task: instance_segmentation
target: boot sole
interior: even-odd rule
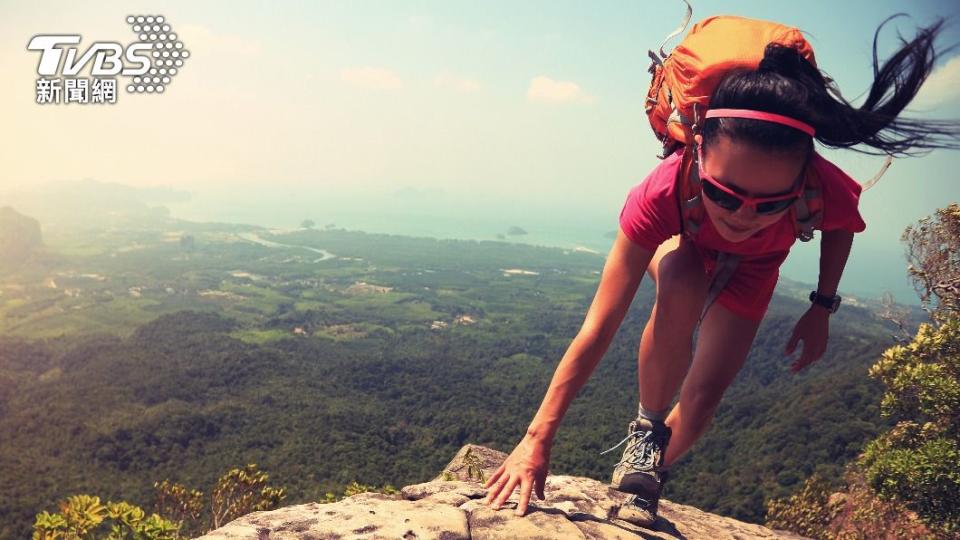
[[[624,493],[639,495],[643,497],[651,496],[657,493],[659,486],[658,480],[647,474],[637,473],[633,474],[626,474],[621,477],[620,482],[611,482],[611,488]]]
[[[623,506],[618,510],[615,518],[635,525],[647,527],[652,525],[657,521],[658,516],[650,511],[631,508]]]

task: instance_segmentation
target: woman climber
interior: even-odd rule
[[[875,79],[863,106],[852,107],[815,65],[812,52],[797,29],[736,17],[715,17],[702,22],[662,61],[656,58],[648,108],[654,128],[665,143],[665,159],[629,193],[619,219],[619,230],[604,267],[596,294],[582,325],[556,369],[542,403],[521,441],[483,486],[490,489],[484,502],[499,509],[519,486],[518,516],[526,512],[532,490],[543,500],[552,442],[570,402],[589,378],[619,328],[645,273],[656,286],[655,302],[641,337],[638,356],[639,408],[637,418],[628,425],[625,453],[613,470],[612,488],[632,495],[618,511],[618,518],[640,525],[652,524],[670,468],[708,428],[724,393],[744,364],[777,282],[780,267],[796,239],[810,240],[814,228],[822,232],[819,282],[808,309],[798,321],[784,348],[789,355],[802,340],[802,353],[790,368],[794,374],[823,356],[828,338],[829,317],[840,305],[837,289],[855,234],[866,228],[857,208],[861,186],[815,150],[814,140],[825,146],[898,156],[935,148],[957,148],[958,122],[901,118],[900,113],[910,103],[933,68],[937,53],[933,45],[943,21],[921,29],[878,69],[874,52]],[[741,51],[728,51],[729,56],[743,60],[741,69],[727,69],[719,59],[710,65],[692,65],[741,40],[726,39],[733,31],[760,39],[753,61]],[[654,116],[665,104],[667,113],[658,124]],[[693,73],[714,75],[683,79]],[[706,85],[713,85],[709,92],[697,94]],[[679,403],[670,407],[679,388]],[[703,54],[690,54],[698,46]]]

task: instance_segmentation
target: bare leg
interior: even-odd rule
[[[664,460],[664,467],[673,464],[693,445],[712,423],[714,414],[725,392],[743,366],[759,327],[759,322],[746,319],[734,314],[716,301],[709,309],[700,327],[692,366],[681,388],[679,403],[673,408],[666,421],[673,431]]]
[[[656,301],[642,335],[638,356],[638,374],[641,403],[645,410],[658,411],[666,409],[672,402],[690,366],[692,353],[692,335],[706,296],[708,281],[700,256],[692,245],[676,236],[660,246],[651,261],[648,272],[656,284]]]

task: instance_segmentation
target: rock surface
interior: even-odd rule
[[[201,537],[205,540],[241,539],[260,540],[434,539],[441,540],[472,539],[712,539],[803,539],[798,535],[707,513],[692,507],[660,500],[659,520],[649,528],[639,527],[617,519],[617,511],[628,496],[611,489],[605,484],[589,478],[561,475],[548,475],[545,487],[546,500],[542,501],[532,494],[526,515],[521,517],[513,514],[519,500],[516,491],[498,512],[482,504],[487,491],[478,477],[488,478],[508,456],[484,447],[468,445],[461,449],[440,475],[429,482],[403,487],[400,495],[363,493],[329,504],[311,503],[251,513]]]

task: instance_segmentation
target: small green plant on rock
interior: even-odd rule
[[[180,540],[179,525],[163,518],[155,513],[147,517],[143,509],[125,502],[109,502],[102,504],[99,497],[81,494],[71,496],[59,503],[60,512],[51,514],[45,511],[37,514],[32,536],[33,540],[84,540],[88,539],[125,540]]]
[[[273,488],[266,485],[269,476],[258,469],[256,464],[249,464],[241,469],[232,469],[219,479],[212,493],[212,528],[216,529],[230,521],[251,512],[276,508],[286,496],[284,488]]]

